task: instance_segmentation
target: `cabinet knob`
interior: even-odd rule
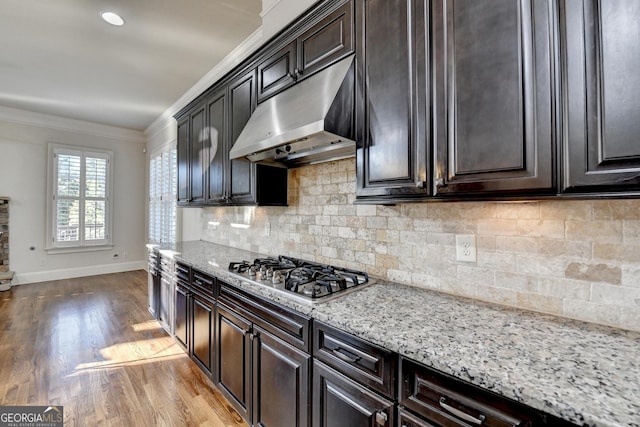
[[[377,424],[382,426],[386,426],[388,419],[388,418],[387,414],[383,411],[380,411],[376,413],[376,422]]]

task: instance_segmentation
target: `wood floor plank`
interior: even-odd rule
[[[65,426],[188,426],[247,427],[242,419],[181,349],[150,316],[146,309],[147,278],[144,270],[66,280],[61,280],[13,287],[10,291],[0,292],[0,405],[64,405]]]

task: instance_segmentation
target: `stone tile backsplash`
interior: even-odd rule
[[[355,160],[350,159],[289,170],[289,207],[243,207],[205,208],[201,210],[202,240],[275,255],[281,253],[317,261],[366,270],[373,276],[471,298],[640,331],[640,200],[540,201],[521,203],[476,202],[415,203],[392,206],[374,205],[355,205]],[[476,234],[477,260],[474,264],[456,261],[455,234]]]

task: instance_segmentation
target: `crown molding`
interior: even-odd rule
[[[23,110],[2,106],[0,106],[0,121],[15,123],[25,125],[83,134],[114,139],[136,143],[145,143],[144,133],[134,130],[105,125],[74,119]]]
[[[259,27],[214,67],[197,82],[174,103],[168,108],[145,129],[144,133],[147,138],[160,133],[169,125],[168,120],[173,119],[173,115],[175,114],[236,66],[262,45],[263,41],[263,34],[262,27]]]
[[[263,18],[271,12],[272,10],[281,0],[263,0],[262,3],[262,10],[259,17]]]

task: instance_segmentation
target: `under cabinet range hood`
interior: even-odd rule
[[[282,166],[291,168],[311,164],[351,157],[355,156],[354,99],[354,60],[352,55],[263,102],[255,110],[230,151],[230,157],[234,159],[245,158],[253,162]]]

